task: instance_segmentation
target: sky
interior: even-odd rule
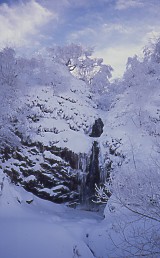
[[[118,77],[123,74],[128,57],[141,54],[145,45],[160,34],[160,0],[4,0],[0,0],[0,47],[10,46],[21,49],[25,49],[26,54],[45,47],[50,47],[57,44],[62,45],[73,43],[81,44],[85,46],[90,46],[95,48],[95,56],[103,58],[105,63],[111,65],[114,69],[113,77]]]

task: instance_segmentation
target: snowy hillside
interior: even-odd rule
[[[73,77],[67,70],[60,66],[59,70],[53,78],[57,80],[56,83],[61,83],[61,89],[57,89],[52,86],[42,85],[30,85],[24,96],[21,96],[21,104],[18,108],[19,113],[15,114],[12,124],[15,135],[19,139],[20,143],[17,147],[10,150],[4,148],[2,152],[2,168],[11,178],[14,183],[20,183],[24,188],[45,199],[60,203],[64,202],[70,205],[90,203],[92,207],[95,191],[95,183],[98,185],[104,183],[107,176],[112,168],[112,160],[116,152],[110,153],[111,144],[114,140],[110,142],[106,137],[102,137],[104,124],[101,118],[101,114],[92,98],[93,93],[90,92],[87,84]],[[118,155],[114,163],[118,162],[122,155]]]
[[[88,230],[93,227],[102,219],[100,215],[79,210],[68,209],[67,207],[42,200],[26,192],[20,187],[13,186],[1,171],[1,182],[3,182],[3,189],[1,190],[0,207],[0,225],[1,229],[0,234],[0,257],[9,258],[9,257],[16,258],[24,257],[25,258],[33,257],[42,258],[46,257],[49,258],[54,257],[59,258],[66,257],[64,258],[77,257],[90,258],[95,257],[85,241]]]
[[[1,75],[2,96],[0,101],[2,113],[0,120],[0,135],[1,139],[0,152],[0,214],[1,232],[0,255],[4,258],[17,258],[22,257],[47,258],[74,258],[78,257],[115,258],[144,257],[159,258],[160,250],[159,232],[160,228],[160,165],[159,161],[160,145],[160,108],[159,51],[158,40],[154,48],[146,53],[142,61],[135,57],[128,59],[126,72],[121,80],[109,82],[112,68],[103,64],[103,59],[94,59],[89,52],[78,46],[73,45],[62,48],[51,49],[52,58],[36,57],[32,60],[17,58],[13,50],[7,48],[1,53],[10,57],[7,66],[2,66],[6,73],[7,80]]]

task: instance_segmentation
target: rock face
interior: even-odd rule
[[[109,151],[111,145],[107,143],[105,138],[102,137],[104,123],[97,113],[97,110],[91,102],[90,98],[86,97],[86,92],[80,87],[84,85],[79,85],[79,89],[73,89],[60,95],[54,95],[50,89],[38,88],[28,97],[27,107],[31,113],[26,115],[25,130],[19,125],[15,123],[15,131],[21,141],[21,145],[13,150],[4,150],[1,154],[1,158],[3,171],[9,175],[12,181],[16,184],[21,184],[27,190],[42,198],[59,203],[67,203],[71,205],[82,203],[87,205],[92,202],[95,192],[95,184],[99,185],[103,183],[108,175],[112,167],[111,156],[116,154]],[[100,149],[103,144],[103,151]]]
[[[104,123],[103,122],[101,119],[102,118],[97,118],[99,119],[95,120],[95,122],[92,127],[92,131],[90,135],[88,136],[93,137],[100,137],[103,132]]]
[[[64,160],[60,156],[64,150],[53,148],[41,149],[37,146],[24,146],[20,149],[15,150],[9,159],[5,163],[4,170],[10,177],[15,184],[19,183],[27,190],[32,192],[40,197],[50,200],[54,202],[60,203],[74,200],[74,201],[78,200],[79,193],[78,192],[78,181],[76,167],[74,169],[72,161],[73,158],[70,152],[65,151],[67,154],[66,159],[67,157],[68,161],[65,161],[65,157],[63,153]],[[70,157],[70,163],[69,161]]]
[[[100,185],[100,180],[99,153],[99,146],[97,141],[94,141],[91,149],[89,153],[76,153],[66,148],[59,148],[55,146],[45,146],[39,143],[30,144],[24,141],[22,146],[7,155],[5,153],[2,155],[4,172],[7,173],[15,184],[19,183],[27,190],[42,198],[59,203],[80,203],[89,205],[94,197],[95,189],[95,184]]]

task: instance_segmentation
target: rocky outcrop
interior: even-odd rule
[[[88,136],[93,137],[100,137],[103,132],[104,123],[103,122],[101,118],[99,118],[95,120],[95,122],[92,127],[92,131],[90,135]]]
[[[66,157],[63,150],[57,148],[45,150],[45,148],[43,151],[35,145],[36,146],[24,146],[21,148],[14,151],[10,156],[2,165],[5,173],[9,175],[12,181],[17,184],[21,184],[25,189],[32,192],[38,196],[42,198],[50,200],[58,203],[76,201],[79,199],[78,187],[79,183],[76,167],[73,169],[73,157],[70,151],[65,150]],[[59,156],[63,155],[63,159]]]
[[[116,151],[111,154],[111,144],[107,143],[106,138],[102,136],[104,124],[101,118],[99,118],[89,99],[81,98],[80,92],[73,91],[56,96],[51,94],[50,90],[37,88],[33,96],[28,96],[28,100],[27,107],[29,111],[26,118],[25,131],[23,131],[21,125],[15,124],[15,133],[20,139],[21,145],[15,149],[4,149],[1,156],[2,166],[4,172],[8,174],[13,182],[21,185],[27,190],[42,198],[59,203],[66,203],[70,205],[81,204],[89,205],[94,198],[95,190],[95,184],[99,185],[104,183],[112,168],[111,156],[115,155]]]
[[[58,203],[66,203],[71,206],[73,205],[82,204],[86,207],[93,207],[93,201],[95,198],[95,184],[98,186],[102,185],[109,176],[113,166],[112,156],[113,158],[118,160],[123,158],[120,153],[117,152],[117,142],[112,142],[112,145],[107,142],[105,144],[105,151],[104,160],[100,161],[101,152],[100,143],[94,140],[92,147],[89,153],[76,153],[66,148],[59,148],[55,146],[43,146],[39,143],[35,143],[35,145],[26,143],[19,148],[7,154],[9,155],[2,154],[2,167],[4,172],[8,174],[8,175],[15,184],[20,184],[27,190],[42,198]]]

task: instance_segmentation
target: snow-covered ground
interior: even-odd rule
[[[113,196],[109,201],[104,211],[105,217],[100,213],[85,211],[78,209],[72,209],[62,205],[56,204],[40,199],[25,191],[22,187],[11,184],[1,170],[0,172],[1,177],[0,192],[0,257],[5,258],[76,258],[80,257],[85,258],[124,258],[133,257],[138,248],[142,247],[143,243],[148,237],[148,232],[154,233],[154,229],[159,227],[158,222],[152,221],[147,222],[142,216],[138,216],[130,211],[121,206]],[[151,251],[148,243],[146,249],[146,254]],[[155,252],[155,256],[151,254],[146,257],[158,257]],[[159,250],[158,245],[156,250]],[[137,257],[144,257],[140,255]],[[154,239],[152,235],[152,240]]]
[[[133,257],[138,248],[142,248],[141,244],[146,240],[145,233],[152,229],[153,233],[159,229],[159,225],[146,220],[115,204],[113,198],[111,198],[105,210],[105,220],[102,214],[73,209],[71,209],[63,205],[54,204],[50,202],[40,199],[27,192],[19,186],[11,185],[5,176],[2,189],[0,192],[0,258],[75,258],[79,257],[86,258],[94,257],[101,258],[124,258]],[[101,116],[105,122],[104,131],[102,138],[102,144],[106,138],[109,142],[113,138],[122,139],[122,144],[119,149],[125,154],[127,163],[122,166],[124,174],[125,169],[132,178],[131,183],[134,182],[135,167],[136,165],[137,171],[141,171],[141,163],[145,164],[146,170],[152,162],[153,156],[157,161],[159,153],[154,151],[153,146],[154,144],[152,135],[148,135],[148,132],[145,126],[147,122],[142,120],[143,124],[139,124],[136,115],[134,118],[134,112],[126,106],[125,95],[124,102],[122,100],[117,103],[115,107],[111,109],[107,116],[101,112]],[[64,124],[64,132],[69,131],[68,124]],[[80,148],[80,145],[74,144],[70,147],[73,151],[73,147]],[[45,150],[46,157],[50,157],[50,153]],[[63,142],[65,147],[72,141]],[[0,182],[3,181],[4,173],[0,171],[2,177]],[[95,120],[96,114],[93,114],[91,120]],[[60,125],[60,129],[63,121],[59,117]],[[143,189],[149,192],[145,185]],[[153,172],[146,176],[153,176]],[[151,254],[149,257],[158,257]],[[77,128],[79,135],[81,130]],[[87,140],[87,146],[89,146],[89,140]],[[151,99],[156,101],[156,97]],[[76,134],[77,130],[71,135]],[[119,173],[118,178],[122,177]],[[89,110],[87,114],[89,118]],[[86,146],[82,146],[87,150]],[[136,162],[134,165],[134,158]]]
[[[159,141],[160,129],[159,46],[157,54],[144,59],[142,63],[134,57],[121,84],[122,89],[110,93],[114,95],[108,103],[105,96],[98,96],[102,108],[106,107],[108,111],[99,110],[95,104],[93,96],[85,83],[72,77],[66,68],[55,64],[54,73],[49,69],[40,76],[40,85],[36,86],[38,82],[34,75],[29,83],[28,90],[20,99],[21,106],[17,121],[13,118],[14,129],[7,126],[10,120],[6,119],[5,110],[9,113],[12,108],[7,106],[15,97],[10,90],[1,92],[1,138],[5,140],[11,139],[15,130],[16,135],[11,142],[21,136],[24,143],[28,143],[27,147],[21,146],[20,150],[13,155],[4,159],[0,165],[0,258],[74,258],[78,257],[87,258],[120,258],[139,257],[160,258],[160,252],[160,197],[160,175],[159,171],[160,165],[159,160],[160,146]],[[82,172],[86,172],[86,156],[91,157],[91,149],[95,140],[90,134],[94,124],[98,117],[102,119],[104,126],[102,135],[96,141],[99,145],[99,164],[102,168],[102,171],[114,169],[110,178],[114,178],[111,191],[112,195],[108,202],[104,212],[105,218],[99,213],[83,211],[79,209],[71,209],[63,205],[58,205],[38,198],[27,192],[20,186],[13,186],[2,172],[7,169],[8,176],[13,172],[19,172],[20,176],[27,171],[31,174],[24,176],[23,184],[35,180],[34,171],[42,173],[40,160],[44,161],[53,159],[55,164],[62,163],[60,168],[68,162],[59,155],[50,151],[52,147],[63,149],[67,148],[71,152],[85,155],[80,155],[77,168],[82,164]],[[39,191],[49,193],[64,186],[60,182],[60,177],[56,177],[56,183],[52,188],[44,187],[44,179]],[[11,104],[15,106],[13,114],[17,112],[18,103]],[[37,143],[44,147],[41,151],[37,150]],[[30,151],[30,143],[35,144],[34,148]],[[23,84],[23,75],[18,84]],[[63,171],[70,172],[70,167]],[[16,161],[19,154],[21,160]],[[52,174],[48,173],[49,180]],[[81,157],[85,159],[81,163]]]
[[[38,198],[29,193],[25,192],[20,186],[13,186],[6,178],[3,180],[3,189],[1,190],[0,203],[0,257],[5,258],[74,258],[79,257],[88,258],[93,258],[94,255],[88,246],[86,241],[89,231],[97,226],[102,219],[102,215],[92,212],[72,209],[65,206],[52,203]]]

